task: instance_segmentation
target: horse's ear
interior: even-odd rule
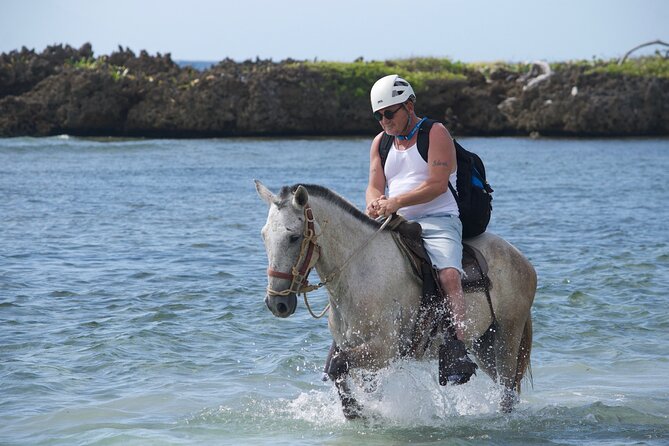
[[[271,205],[275,200],[274,194],[258,180],[254,180],[256,188],[258,194],[261,198],[264,201],[269,205]]]
[[[308,201],[309,196],[307,190],[301,185],[296,188],[293,198],[293,206],[297,209],[301,210],[305,207]]]

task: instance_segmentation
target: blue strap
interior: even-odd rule
[[[428,119],[426,118],[428,117],[423,117],[414,127],[408,135],[404,136],[400,135],[396,136],[399,140],[408,140],[412,139],[415,134],[418,130],[423,122]]]

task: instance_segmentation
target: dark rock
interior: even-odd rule
[[[381,129],[371,117],[368,95],[373,80],[366,76],[343,76],[338,71],[293,60],[278,62],[260,59],[238,63],[226,58],[204,72],[176,65],[169,54],[151,56],[143,50],[137,55],[127,47],[94,60],[91,46],[87,44],[77,50],[61,45],[49,47],[39,54],[25,48],[0,55],[0,136],[43,136],[56,134],[167,137],[198,137],[246,135],[373,135]],[[588,74],[583,66],[567,64],[549,73],[545,71],[521,75],[497,68],[488,78],[477,71],[465,71],[463,78],[426,81],[416,90],[418,115],[443,120],[455,135],[669,135],[669,79],[596,73]],[[396,71],[390,60],[386,64],[388,72]]]
[[[24,47],[19,51],[0,54],[0,98],[10,95],[19,95],[29,91],[44,79],[63,70],[66,62],[90,58],[94,55],[90,44],[86,43],[78,51],[68,45],[64,47],[60,45],[47,47],[40,55],[33,50],[29,50]]]

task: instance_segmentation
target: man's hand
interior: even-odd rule
[[[396,199],[394,198],[387,198],[384,194],[371,202],[367,207],[366,211],[368,215],[372,218],[385,217],[389,216],[396,212],[400,207]]]
[[[380,210],[380,204],[379,204],[381,200],[386,200],[386,195],[382,195],[377,198],[371,201],[368,205],[366,209],[366,212],[369,217],[373,218],[377,218],[382,215],[384,215],[379,212]]]

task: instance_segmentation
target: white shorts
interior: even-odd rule
[[[455,268],[463,276],[462,261],[463,250],[462,245],[462,225],[459,218],[450,214],[441,214],[437,215],[430,215],[413,220],[420,224],[422,228],[422,236],[426,250],[432,262],[434,267],[440,270],[447,268]]]

